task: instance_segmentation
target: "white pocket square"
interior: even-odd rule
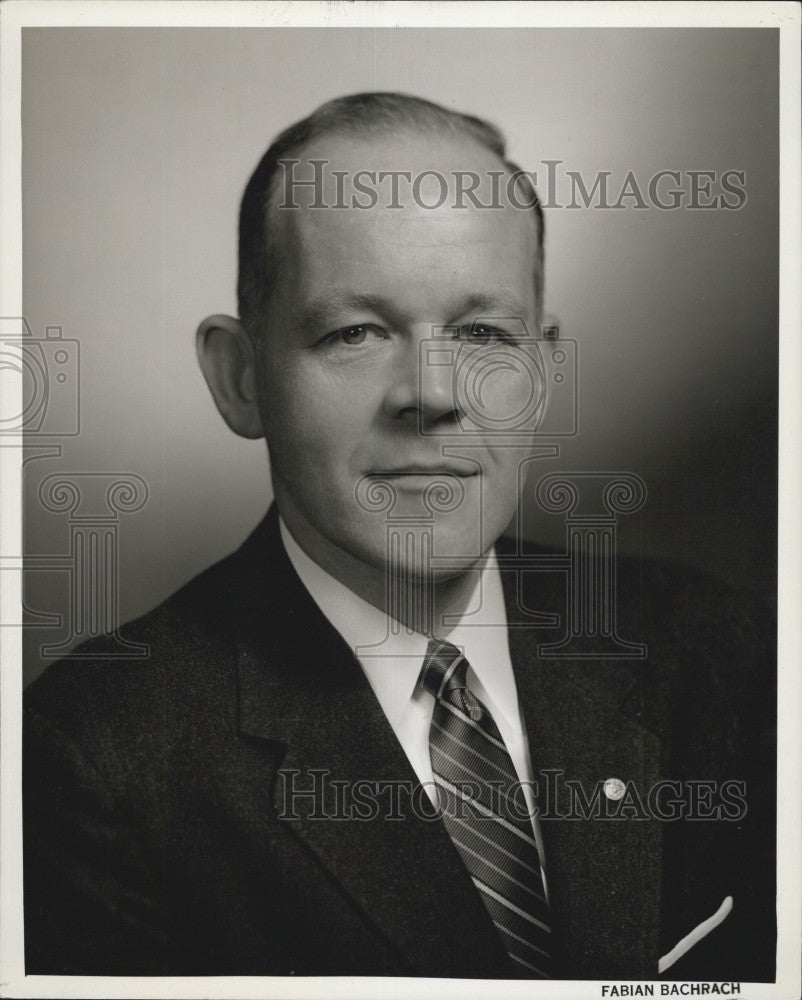
[[[701,940],[724,921],[733,908],[733,896],[727,896],[723,901],[718,910],[710,917],[703,921],[688,934],[684,937],[665,955],[658,960],[658,973],[661,974],[669,968]]]

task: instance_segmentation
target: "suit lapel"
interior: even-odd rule
[[[276,746],[282,756],[273,805],[293,834],[303,840],[351,899],[399,956],[400,967],[424,975],[497,977],[508,961],[487,914],[441,822],[424,818],[424,811],[432,815],[428,800],[412,799],[403,790],[416,788],[417,779],[355,658],[312,600],[294,572],[280,542],[274,512],[246,545],[238,645],[238,724],[240,735],[269,744],[273,752],[264,758],[275,770]],[[287,796],[290,787],[309,789],[315,779],[323,800]],[[403,818],[389,819],[394,788]],[[263,621],[267,608],[274,623],[271,627],[254,627],[253,623]],[[354,794],[361,794],[361,804],[354,803]],[[369,817],[377,805],[378,816]]]
[[[318,819],[314,817],[315,801],[305,798],[288,811],[298,818],[283,820],[309,848],[398,956],[401,969],[427,975],[504,977],[508,962],[490,920],[441,822],[427,820],[402,797],[404,820],[383,819],[389,809],[389,784],[413,789],[418,781],[355,658],[309,596],[291,566],[279,538],[275,508],[239,552],[239,577],[235,602],[238,621],[238,728],[241,736],[265,745],[265,783],[275,779],[276,758],[287,777],[276,781],[273,805],[277,815],[287,814],[287,779],[306,789],[312,787],[312,771],[321,771],[318,788],[328,788],[327,815],[347,815],[356,782],[363,781],[363,808],[378,801],[379,818]],[[618,709],[635,682],[631,665],[625,662],[544,660],[538,657],[537,646],[555,637],[542,628],[529,628],[511,574],[503,574],[510,626],[510,650],[536,778],[540,775],[540,801],[547,873],[557,938],[568,977],[601,978],[656,974],[660,901],[660,823],[637,818],[615,819],[568,817],[581,791],[590,804],[601,782],[614,776],[644,792],[658,779],[660,748],[657,736]],[[546,611],[560,609],[562,587],[541,589],[532,605]],[[558,790],[547,802],[544,772],[551,772],[549,790]],[[347,792],[338,805],[332,781]]]
[[[602,660],[578,661],[540,659],[536,647],[555,637],[541,629],[519,628],[525,620],[512,593],[512,580],[505,580],[510,622],[510,650],[529,741],[534,773],[539,779],[541,822],[556,938],[567,974],[572,978],[619,978],[639,969],[641,977],[653,978],[657,970],[660,893],[660,823],[643,818],[603,819],[607,797],[599,790],[599,806],[593,806],[593,797],[607,778],[619,778],[624,784],[633,783],[644,800],[648,789],[658,779],[660,746],[655,735],[618,709],[635,682],[631,663]],[[561,598],[545,587],[533,605],[547,611],[559,609]],[[591,817],[583,819],[581,789]],[[640,812],[636,801],[626,814],[634,816]]]

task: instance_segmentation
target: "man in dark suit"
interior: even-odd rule
[[[567,581],[498,539],[514,514],[543,413],[536,395],[541,317],[543,219],[530,181],[504,158],[503,140],[491,125],[400,95],[361,95],[330,103],[277,138],[248,182],[240,217],[240,318],[213,316],[198,329],[199,360],[219,410],[236,434],[267,438],[276,505],[240,550],[193,581],[125,633],[151,648],[146,662],[103,661],[103,642],[51,668],[27,692],[24,747],[26,968],[29,973],[398,975],[499,978],[774,978],[773,673],[769,625],[745,598],[662,566],[620,566],[617,611],[623,630],[644,642],[645,657],[550,656]]]

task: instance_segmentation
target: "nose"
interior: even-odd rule
[[[454,390],[454,361],[458,345],[452,341],[432,340],[429,327],[426,334],[410,338],[399,352],[385,398],[385,413],[394,419],[420,425],[427,429],[439,425],[455,424],[458,420],[459,412]]]

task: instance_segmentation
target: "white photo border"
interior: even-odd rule
[[[182,2],[11,0],[0,7],[0,213],[3,237],[0,252],[0,316],[22,316],[21,103],[21,31],[25,27],[453,27],[455,23],[472,27],[777,27],[780,35],[780,333],[778,725],[778,959],[776,984],[742,984],[749,1000],[799,997],[800,974],[800,847],[802,836],[800,633],[802,547],[800,540],[802,434],[800,430],[802,298],[799,279],[802,238],[800,123],[800,7],[795,3],[466,3]],[[23,959],[21,797],[21,629],[0,628],[0,819],[0,995],[12,997],[360,997],[393,996],[438,998],[474,996],[600,998],[600,983],[587,981],[532,983],[370,978],[188,977],[162,978],[25,976]],[[0,448],[0,478],[4,486],[0,525],[0,553],[21,553],[21,441],[7,440],[10,447]],[[21,574],[6,574],[0,578],[1,620],[20,620]],[[9,409],[22,398],[20,381],[3,371],[1,389]]]

